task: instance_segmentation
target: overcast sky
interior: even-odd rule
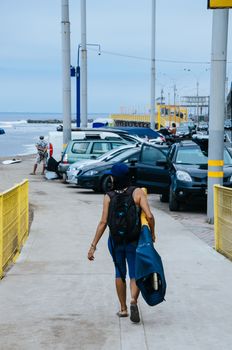
[[[0,112],[62,112],[61,27],[61,0],[0,0]],[[88,50],[88,109],[90,113],[106,112],[134,111],[143,112],[148,108],[150,97],[150,64],[151,32],[151,0],[87,0],[87,42],[101,44],[102,53],[99,57],[96,51]],[[209,89],[212,17],[212,11],[207,9],[207,0],[157,0],[156,50],[157,70],[156,97],[159,97],[162,87],[168,103],[168,92],[171,104],[173,100],[173,87],[176,83],[178,96],[196,94],[196,84],[199,80],[199,95],[209,95]],[[76,66],[77,56],[77,48],[80,41],[80,0],[69,0],[71,31],[71,64]],[[75,113],[75,79],[72,78],[72,112]],[[228,61],[232,62],[231,42],[231,30],[229,26],[228,55]],[[230,82],[232,77],[232,64],[228,63],[228,77]],[[165,62],[165,60],[178,62]]]

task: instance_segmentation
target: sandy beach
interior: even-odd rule
[[[29,179],[30,175],[29,175],[32,170],[36,155],[29,155],[25,156],[5,157],[0,157],[0,192],[6,191],[12,187],[16,184],[24,180],[25,179]],[[2,164],[2,161],[9,159],[13,159],[14,158],[23,160],[19,163],[12,164],[6,165]],[[37,175],[42,181],[43,177],[44,176]]]

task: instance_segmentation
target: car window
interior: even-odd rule
[[[156,165],[156,162],[159,160],[166,160],[166,158],[165,156],[160,150],[153,147],[148,146],[144,146],[142,150],[141,158],[141,162],[147,164],[152,165]]]
[[[185,148],[179,148],[176,158],[176,163],[183,164],[190,164],[194,165],[207,164],[208,162],[208,158],[202,152],[200,148],[197,148],[187,147]]]
[[[112,142],[111,145],[112,149],[117,148],[123,145],[121,144],[123,143],[116,142]]]
[[[72,148],[72,152],[76,154],[85,154],[89,146],[90,142],[74,142]]]
[[[94,142],[93,144],[91,153],[96,154],[103,154],[110,150],[110,143],[102,142]]]
[[[130,156],[122,162],[127,163],[128,163],[132,160],[137,160],[138,162],[139,158],[140,152],[138,152],[134,153],[134,154]]]

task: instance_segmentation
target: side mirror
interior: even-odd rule
[[[131,166],[133,166],[139,161],[135,158],[132,158],[129,162]]]
[[[157,160],[156,163],[157,167],[158,166],[166,167],[167,165],[167,160]]]
[[[91,155],[90,159],[96,159],[97,157],[95,155]]]

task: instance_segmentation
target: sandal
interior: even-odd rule
[[[121,310],[117,312],[117,316],[120,317],[128,317],[129,316],[128,313],[127,309],[125,310]]]
[[[130,320],[135,323],[139,323],[140,321],[140,317],[138,308],[137,304],[131,304],[130,307]]]

